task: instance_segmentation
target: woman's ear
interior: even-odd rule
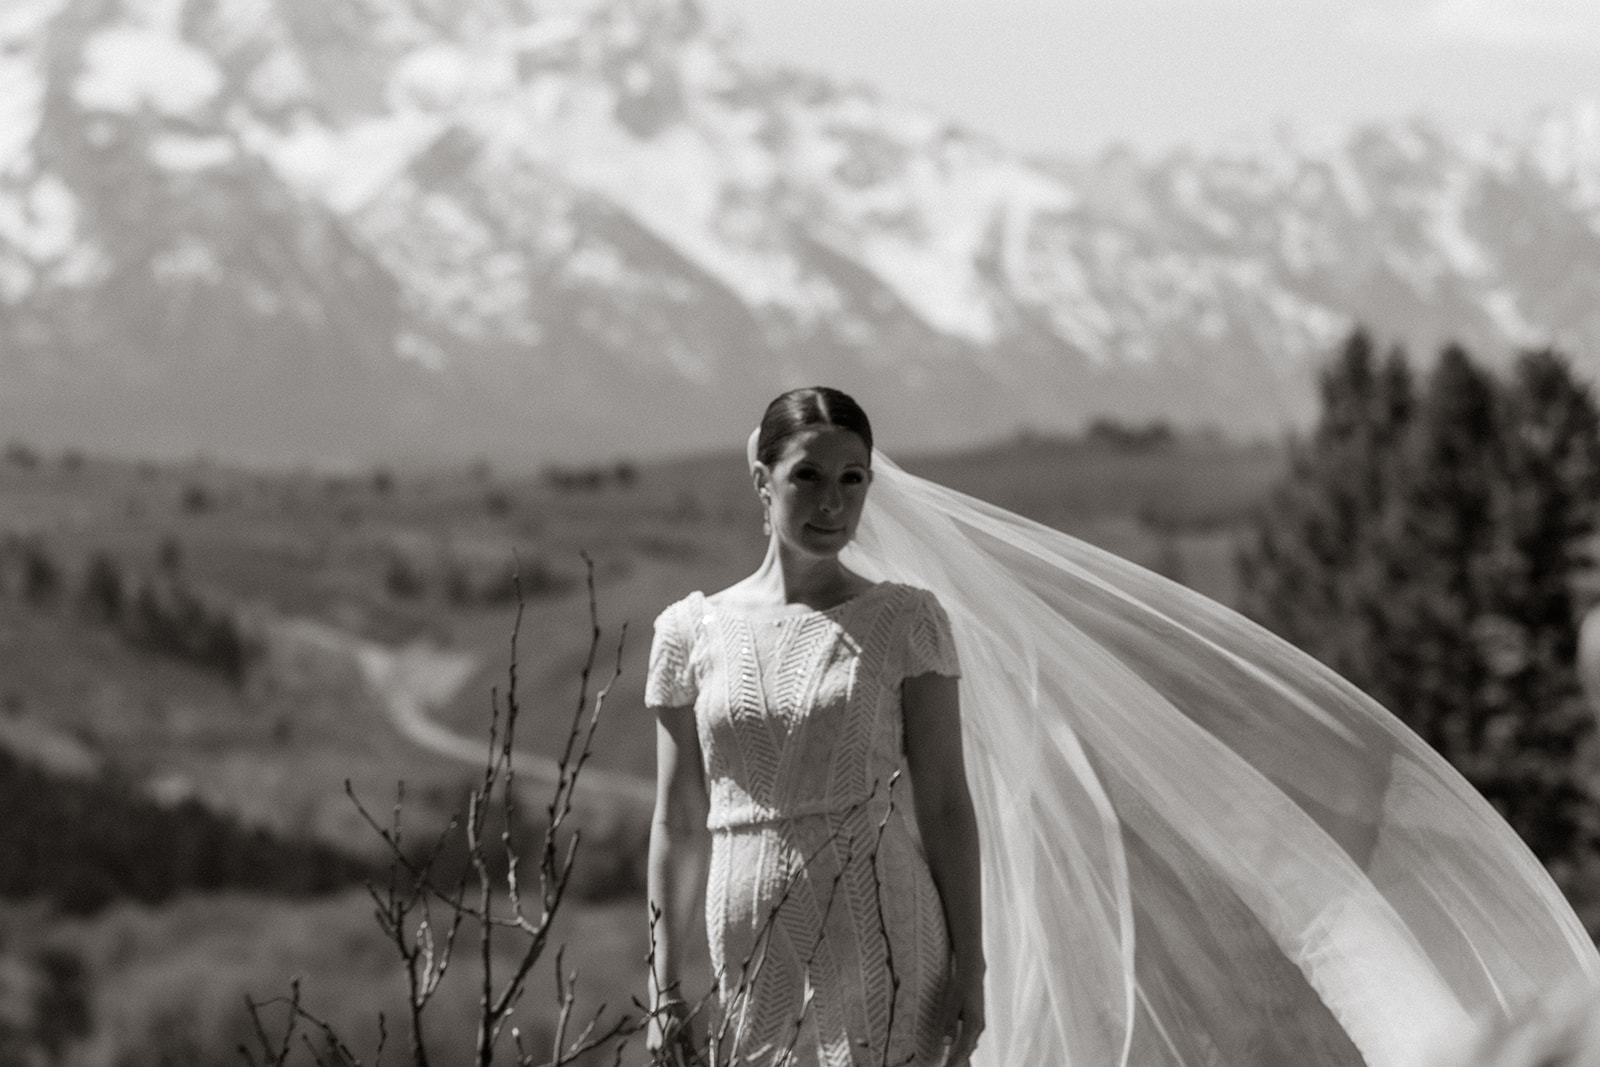
[[[751,469],[752,484],[759,496],[765,496],[769,492],[770,478],[770,471],[764,463],[756,462]]]

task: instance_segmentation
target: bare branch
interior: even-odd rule
[[[590,692],[601,640],[593,560],[584,553],[589,614],[589,643],[579,681],[578,699],[564,741],[539,850],[538,915],[530,914],[523,895],[522,846],[516,834],[521,800],[516,770],[516,733],[522,710],[518,692],[518,648],[525,611],[520,576],[515,577],[517,600],[504,706],[498,691],[491,689],[485,757],[464,806],[419,853],[409,838],[404,823],[406,784],[398,783],[389,817],[382,821],[357,795],[349,779],[343,784],[348,799],[388,853],[387,878],[365,883],[374,919],[405,972],[411,1067],[430,1067],[430,1047],[426,1032],[428,1007],[450,971],[457,940],[469,919],[477,923],[478,1017],[474,1067],[491,1067],[498,1043],[526,989],[531,972],[549,946],[553,922],[569,888],[582,835],[566,826],[573,815],[579,775],[590,756],[604,704],[621,673],[627,628],[621,627],[613,672],[591,701]],[[296,982],[288,999],[258,1003],[247,998],[257,1050],[239,1046],[246,1067],[285,1067],[297,1040],[316,1067],[363,1067],[332,1026],[304,1008]],[[610,1046],[619,1065],[626,1042],[645,1027],[649,1012],[622,1014],[609,1021],[604,1003],[577,1025],[577,971],[567,974],[562,951],[556,957],[557,1021],[549,1065],[563,1067]],[[507,974],[496,979],[497,936],[514,929],[523,941]],[[464,841],[466,859],[450,884],[440,884],[440,861],[452,841]],[[288,1005],[283,1035],[270,1034],[260,1009],[271,1004]],[[388,1019],[380,1012],[374,1067],[380,1067],[389,1042]],[[519,1029],[511,1028],[519,1067],[536,1067]],[[489,832],[491,811],[505,820],[497,835]],[[499,885],[499,865],[503,860],[505,884]]]
[[[876,841],[871,859],[877,920],[884,939],[886,962],[890,983],[888,1013],[880,1058],[880,1067],[889,1067],[888,1060],[893,1034],[901,982],[901,978],[895,965],[893,940],[890,934],[884,908],[882,879],[879,874],[877,860],[880,854],[883,837],[893,811],[893,791],[900,774],[898,768],[890,777],[887,787],[889,801],[877,826]]]
[[[281,1067],[286,1062],[289,1050],[300,1021],[300,979],[293,979],[291,983],[290,995],[287,999],[277,998],[260,1003],[247,995],[245,999],[254,1034],[269,1067]],[[288,1009],[284,1033],[276,1043],[268,1035],[259,1009],[272,1004],[285,1004]],[[241,1046],[240,1051],[244,1053],[253,1066],[255,1061],[246,1048]]]

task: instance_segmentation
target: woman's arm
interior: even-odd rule
[[[955,961],[947,1031],[953,1042],[948,1065],[964,1064],[984,1026],[983,986],[986,966],[982,947],[981,876],[977,823],[966,779],[961,733],[957,679],[930,673],[907,678],[903,684],[904,741],[917,825],[930,870],[941,897]]]
[[[670,1036],[668,1022],[681,1027],[688,1019],[681,989],[682,959],[698,907],[705,876],[707,799],[692,707],[653,708],[657,716],[657,787],[647,863],[647,893],[652,924],[650,987],[651,1006],[656,1011],[648,1043],[658,1049]]]

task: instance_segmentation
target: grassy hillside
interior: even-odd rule
[[[357,642],[395,648],[418,642],[475,656],[477,668],[437,713],[442,723],[475,735],[488,719],[491,689],[504,687],[514,606],[512,575],[519,572],[527,606],[518,654],[530,744],[552,747],[576,699],[576,673],[589,644],[581,552],[594,560],[607,660],[626,623],[623,671],[598,737],[596,764],[647,776],[651,769],[650,732],[638,713],[652,618],[663,605],[695,588],[713,590],[738,579],[761,558],[759,516],[740,457],[734,453],[660,463],[501,476],[486,467],[428,472],[377,470],[347,475],[233,470],[204,463],[162,466],[56,457],[0,466],[0,603],[0,714],[66,733],[129,777],[216,804],[276,829],[353,843],[363,835],[340,794],[347,775],[368,795],[385,795],[397,778],[437,793],[454,793],[469,767],[444,764],[394,735],[352,657]],[[1280,452],[1201,440],[1127,449],[1096,441],[1028,438],[967,454],[906,458],[907,468],[1085,538],[1226,600],[1232,596],[1231,537],[1237,522],[1282,469]],[[143,597],[227,619],[244,645],[239,671],[221,670],[177,637],[158,642],[139,613]],[[28,554],[45,557],[56,578],[47,596],[29,588]],[[120,586],[120,619],[103,607],[108,572]]]

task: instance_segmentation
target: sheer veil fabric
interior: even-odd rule
[[[1491,807],[1449,766],[1393,716],[1315,660],[1214,601],[1071,537],[905,472],[880,454],[858,537],[841,559],[870,578],[899,580],[935,591],[952,620],[962,664],[963,726],[970,780],[981,823],[989,1024],[974,1064],[1167,1067],[1275,1065],[1402,1067],[1427,1063],[1442,1041],[1557,984],[1600,978],[1600,956],[1542,867]]]

